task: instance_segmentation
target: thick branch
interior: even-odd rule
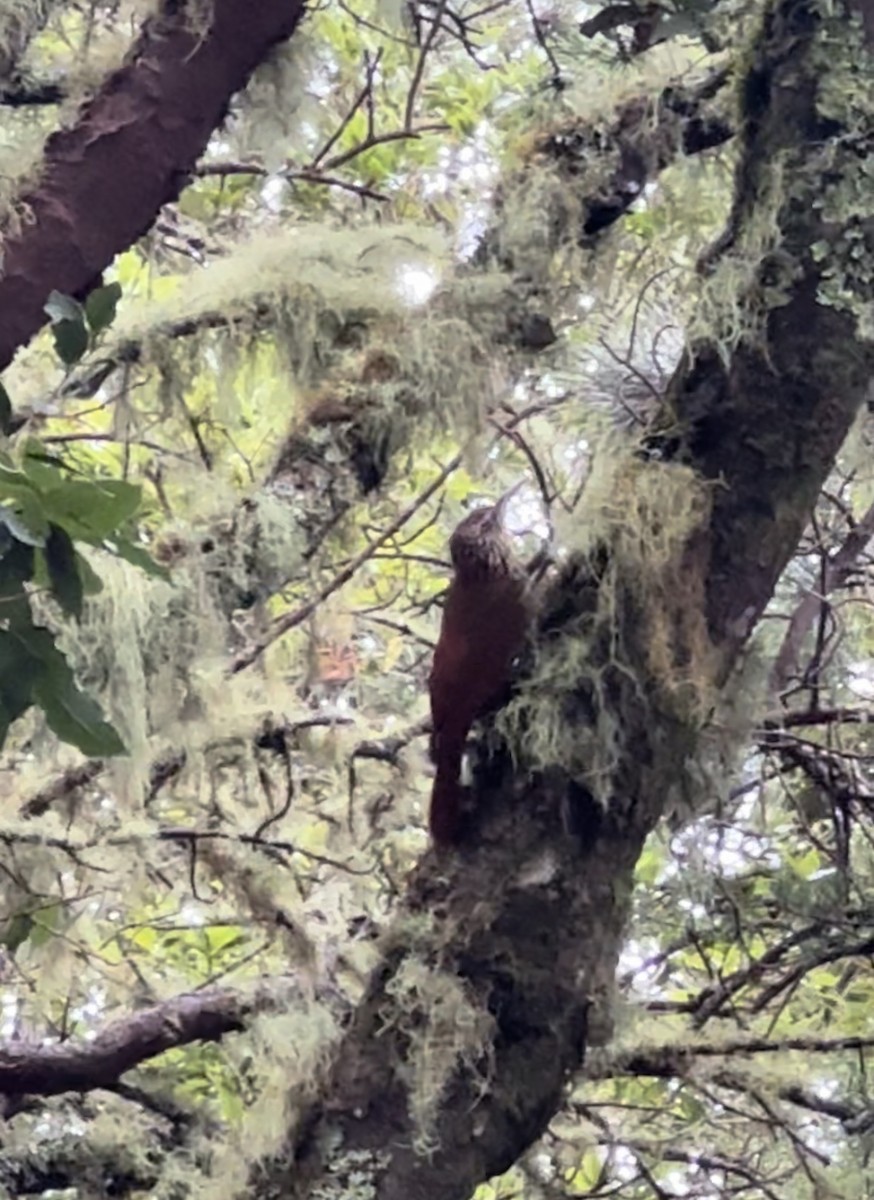
[[[247,1017],[265,1004],[264,1000],[245,999],[231,989],[213,988],[167,1000],[152,1007],[140,1010],[112,1023],[90,1040],[71,1040],[51,1045],[16,1042],[0,1043],[0,1095],[11,1098],[33,1093],[44,1096],[111,1086],[127,1071],[164,1051],[200,1040],[214,1041],[231,1032],[242,1032]]]
[[[216,0],[207,33],[186,21],[188,6],[168,5],[164,14],[148,20],[122,66],[109,75],[101,89],[83,108],[76,124],[53,134],[47,141],[41,177],[35,187],[18,198],[14,211],[28,211],[30,219],[4,231],[3,273],[0,277],[0,371],[9,365],[16,350],[29,341],[47,319],[43,307],[52,288],[79,297],[89,292],[115,257],[148,230],[161,206],[176,198],[235,94],[275,45],[292,35],[304,11],[303,0]]]

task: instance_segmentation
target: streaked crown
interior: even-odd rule
[[[458,574],[467,578],[483,577],[492,574],[504,574],[517,571],[517,564],[512,542],[505,529],[503,523],[507,503],[520,485],[516,484],[501,496],[494,505],[476,509],[465,517],[456,528],[450,539],[449,548],[453,564]]]

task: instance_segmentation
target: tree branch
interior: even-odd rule
[[[773,692],[779,694],[786,690],[793,675],[798,669],[803,644],[816,619],[822,605],[827,603],[827,597],[842,587],[856,567],[861,556],[874,534],[874,505],[873,503],[847,535],[843,543],[829,558],[825,569],[822,589],[809,589],[793,613],[771,672],[770,685]]]
[[[177,197],[225,112],[229,101],[273,48],[292,34],[304,13],[303,0],[264,0],[255,7],[247,0],[215,0],[210,28],[204,33],[192,23],[187,6],[167,6],[164,13],[148,19],[121,67],[111,73],[95,96],[85,104],[75,125],[54,132],[46,143],[42,172],[36,185],[17,198],[13,209],[28,212],[31,218],[5,230],[2,275],[0,279],[0,371],[9,365],[16,350],[28,342],[47,320],[43,307],[52,288],[80,298],[96,285],[114,257],[147,231],[162,206]]]
[[[138,1011],[111,1023],[89,1040],[72,1039],[58,1044],[30,1044],[19,1041],[0,1043],[0,1096],[20,1097],[26,1094],[48,1096],[70,1091],[85,1091],[100,1087],[112,1087],[125,1072],[165,1051],[201,1040],[214,1041],[229,1033],[243,1031],[248,1017],[276,1003],[266,993],[246,999],[232,989],[211,988],[180,996]]]

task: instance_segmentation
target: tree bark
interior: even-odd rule
[[[178,196],[212,133],[227,112],[228,103],[270,51],[293,33],[304,12],[304,0],[216,0],[209,29],[199,28],[185,5],[169,4],[145,25],[122,66],[110,74],[96,95],[83,106],[76,124],[53,134],[48,140],[38,183],[18,198],[13,210],[24,217],[7,219],[3,235],[3,261],[0,279],[0,372],[9,365],[16,350],[28,342],[47,320],[44,305],[52,289],[82,298],[96,285],[116,254],[126,249],[148,230],[161,207]]]
[[[697,742],[695,729],[653,668],[651,605],[663,604],[672,668],[697,667],[696,687],[720,689],[769,598],[864,396],[874,359],[857,320],[866,302],[864,270],[856,280],[848,247],[872,237],[872,224],[853,203],[865,191],[860,165],[871,149],[874,112],[847,107],[835,117],[834,95],[851,92],[852,53],[863,78],[873,72],[869,26],[867,59],[843,12],[832,17],[807,0],[772,0],[748,59],[743,87],[743,141],[734,208],[726,235],[706,265],[727,312],[744,311],[749,326],[738,338],[727,323],[699,340],[677,371],[642,458],[628,461],[639,491],[683,466],[710,497],[709,518],[693,524],[664,570],[679,594],[644,595],[622,556],[621,530],[583,506],[579,522],[605,531],[562,572],[543,605],[534,657],[541,692],[551,686],[541,667],[552,644],[558,661],[594,623],[609,585],[615,622],[608,637],[593,638],[578,684],[560,696],[566,727],[611,766],[605,779],[561,761],[532,773],[499,752],[480,773],[469,840],[457,854],[427,856],[411,879],[402,912],[386,940],[384,958],[337,1049],[334,1065],[316,1100],[303,1106],[280,1154],[252,1166],[252,1195],[345,1196],[353,1185],[380,1200],[464,1200],[482,1180],[509,1167],[540,1135],[561,1105],[564,1087],[583,1060],[585,1047],[609,1038],[610,991],[632,891],[635,862]],[[670,519],[670,488],[648,514],[653,538]],[[696,659],[691,631],[706,636],[710,653]]]

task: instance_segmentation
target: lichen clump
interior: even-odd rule
[[[411,956],[406,958],[386,989],[394,1002],[409,1043],[409,1053],[406,1061],[397,1067],[405,1076],[409,1092],[411,1113],[419,1151],[426,1154],[434,1138],[434,1129],[446,1086],[460,1065],[476,1071],[491,1043],[494,1023],[489,1013],[471,999],[461,979],[450,973],[432,968],[420,959]]]
[[[622,753],[634,705],[637,720],[679,730],[698,727],[713,704],[714,651],[707,632],[703,591],[706,577],[701,551],[709,519],[711,489],[686,466],[642,460],[624,452],[605,452],[597,459],[583,497],[584,518],[565,531],[571,552],[566,565],[546,594],[532,662],[518,694],[500,717],[501,728],[520,764],[534,772],[558,768],[579,781],[606,807],[611,789],[609,781]]]

